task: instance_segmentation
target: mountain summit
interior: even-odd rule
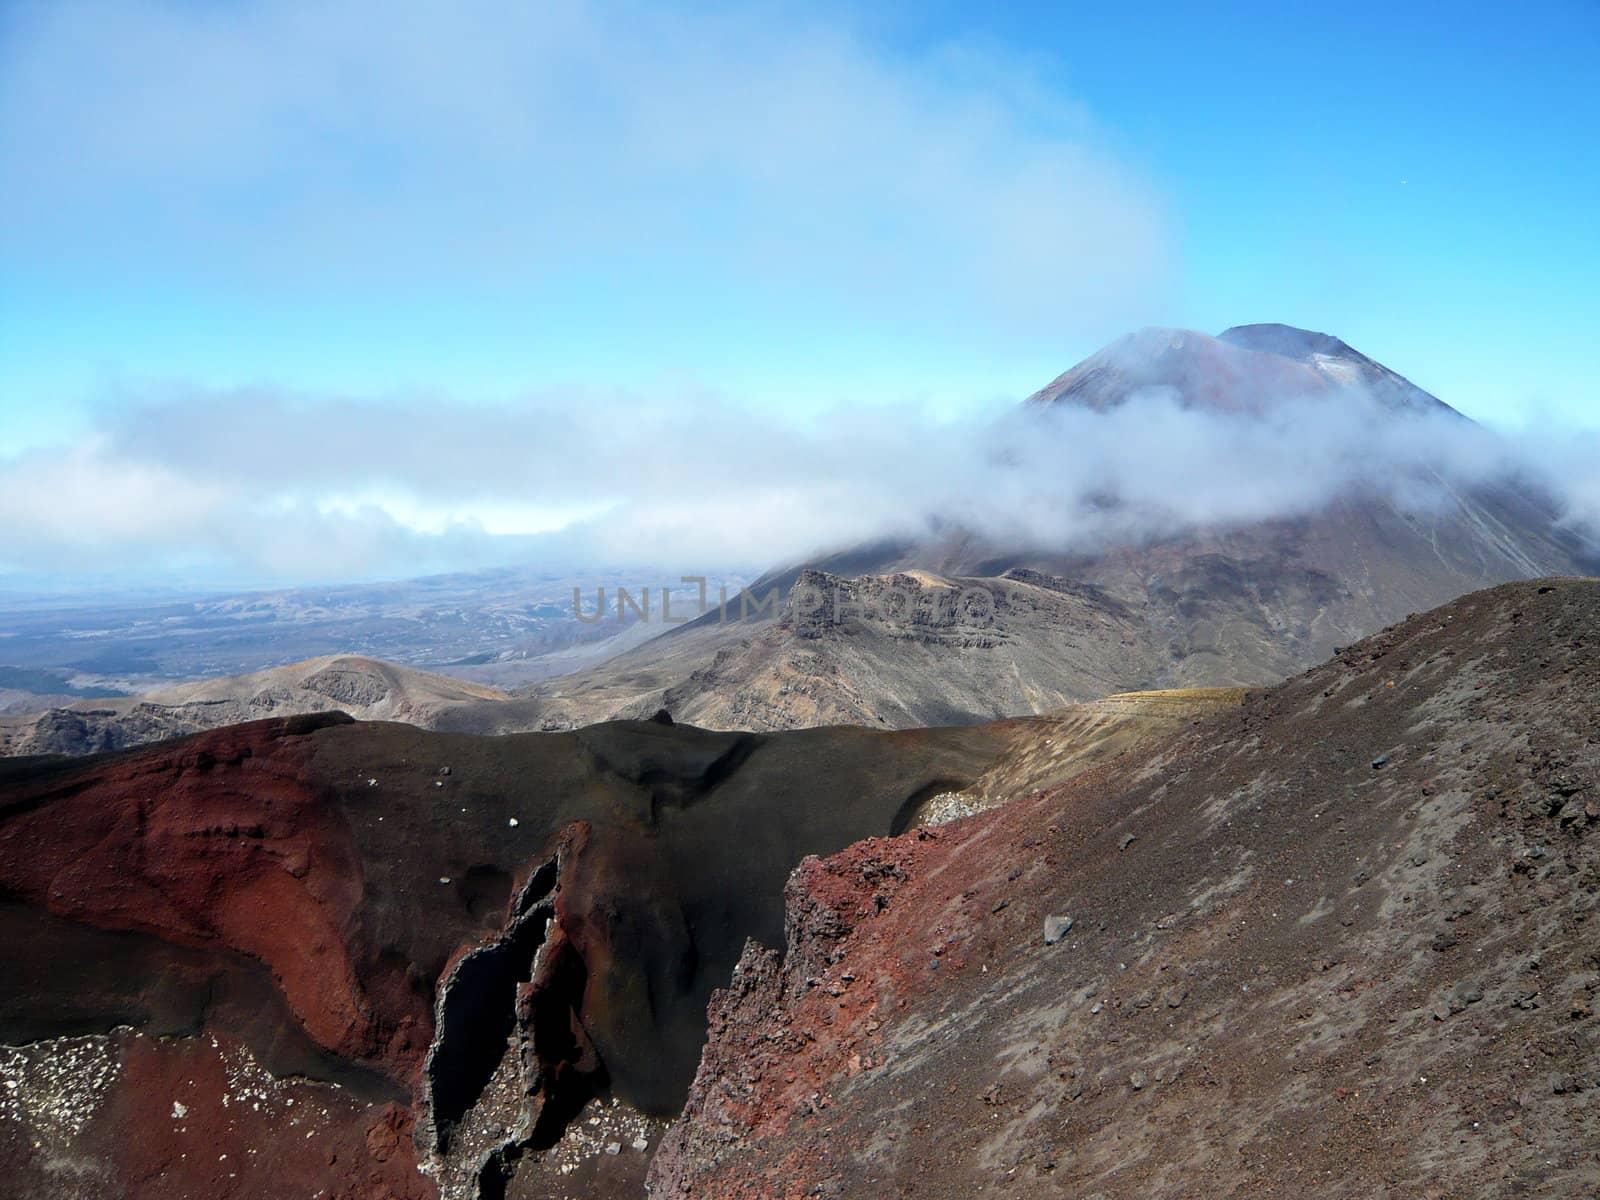
[[[1456,413],[1448,405],[1334,336],[1280,324],[1234,326],[1216,337],[1192,330],[1149,327],[1112,342],[1029,397],[1028,405],[1073,404],[1104,412],[1144,393],[1167,394],[1183,406],[1231,412],[1259,411],[1284,400],[1352,393],[1366,394],[1387,408],[1417,413]]]
[[[1459,415],[1452,407],[1382,364],[1356,350],[1335,336],[1275,323],[1234,326],[1220,334],[1217,340],[1248,350],[1305,363],[1338,385],[1363,389],[1381,403],[1394,408]]]

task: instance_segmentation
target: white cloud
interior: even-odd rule
[[[185,476],[162,464],[123,457],[111,449],[105,436],[96,434],[75,445],[59,449],[35,449],[0,463],[0,557],[13,556],[48,565],[55,559],[81,566],[85,556],[141,554],[152,548],[168,550],[185,539],[227,501],[227,488]]]
[[[0,245],[103,256],[104,269],[151,266],[229,285],[364,289],[487,279],[508,287],[583,271],[623,289],[658,288],[691,304],[702,286],[734,292],[761,306],[788,292],[877,312],[890,322],[921,318],[1100,332],[1147,308],[1166,281],[1170,253],[1166,219],[1152,189],[1107,152],[1086,114],[1039,84],[1026,64],[947,50],[899,57],[799,6],[739,10],[568,0],[521,6],[356,0],[310,5],[281,0],[230,6],[85,2],[14,13],[0,62],[0,174],[26,183],[0,194]]]

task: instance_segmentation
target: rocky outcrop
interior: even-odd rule
[[[789,883],[786,956],[751,947],[711,1008],[711,1037],[686,1108],[652,1167],[652,1195],[758,1198],[883,1195],[1076,1197],[1585,1195],[1597,1185],[1592,1079],[1600,964],[1590,945],[1600,879],[1600,582],[1553,580],[1480,592],[1344,650],[1331,662],[1173,737],[1146,744],[994,812],[805,862]]]
[[[584,1000],[588,971],[582,951],[562,921],[563,894],[573,891],[576,862],[589,842],[590,828],[581,822],[560,833],[550,858],[538,866],[514,894],[501,932],[463,954],[447,971],[437,987],[435,1034],[421,1077],[419,1140],[424,1152],[423,1170],[437,1181],[442,1200],[472,1200],[502,1196],[523,1154],[551,1149],[584,1106],[608,1089],[606,1070],[584,1025]]]
[[[636,1195],[663,1120],[679,1109],[701,1050],[706,999],[728,976],[746,937],[781,937],[783,880],[804,854],[837,850],[863,835],[890,831],[917,796],[974,782],[1009,743],[1007,729],[960,729],[902,734],[826,729],[778,736],[712,733],[668,721],[622,723],[559,734],[480,739],[327,714],[257,722],[95,759],[0,761],[0,1054],[0,1169],[41,1197],[78,1196],[90,1177],[98,1194],[123,1197],[312,1195],[487,1198],[529,1191],[548,1197]],[[74,1098],[72,1122],[59,1124],[61,1081],[83,1075],[105,1082]],[[184,1091],[186,1080],[228,1071],[264,1083]],[[142,1109],[114,1081],[155,1078]]]
[[[741,646],[721,650],[710,664],[661,693],[661,702],[685,719],[715,727],[778,729],[835,724],[883,725],[896,728],[974,722],[1055,709],[1078,698],[1120,690],[1118,684],[1145,674],[1135,646],[1137,624],[1126,610],[1101,593],[1043,577],[951,580],[916,571],[851,579],[805,569],[787,594],[789,610],[770,627],[755,629]],[[654,701],[637,701],[637,716]]]

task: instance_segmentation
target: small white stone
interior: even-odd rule
[[[509,827],[514,828],[518,826],[519,822],[517,818],[513,817],[508,821]]]
[[[172,1114],[173,1119],[181,1119],[186,1116],[188,1111],[187,1107],[180,1102],[174,1100],[172,1108]]]

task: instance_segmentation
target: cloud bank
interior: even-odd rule
[[[170,565],[208,569],[234,580],[339,580],[529,561],[567,568],[625,562],[679,570],[754,570],[878,538],[923,538],[955,526],[1003,543],[1071,550],[1309,513],[1355,488],[1376,492],[1419,514],[1448,500],[1448,491],[1511,475],[1549,490],[1575,524],[1600,519],[1599,443],[1591,436],[1503,437],[1451,416],[1399,416],[1356,393],[1280,399],[1258,415],[1182,407],[1170,394],[1147,392],[1104,414],[1067,406],[946,422],[913,408],[842,410],[801,423],[763,415],[731,401],[687,394],[668,404],[625,394],[544,393],[512,405],[467,409],[425,398],[354,398],[195,390],[119,399],[88,439],[0,460],[0,562],[14,570],[82,572]]]

